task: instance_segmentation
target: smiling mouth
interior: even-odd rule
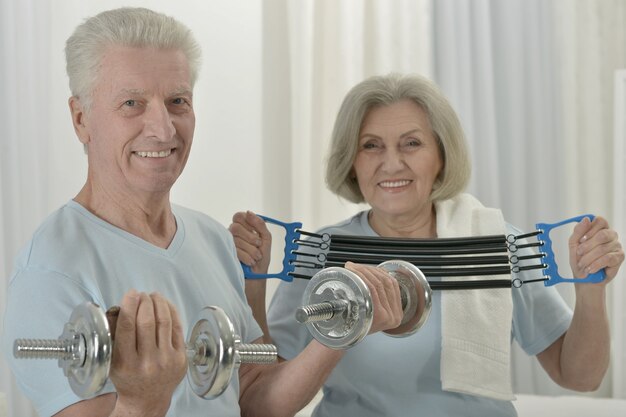
[[[168,149],[170,150],[160,151],[151,151],[153,152],[145,151],[135,151],[134,153],[138,156],[144,158],[164,158],[168,156],[172,153],[173,149]]]
[[[385,188],[398,188],[403,187],[408,185],[413,181],[409,180],[400,180],[396,181],[383,181],[378,184],[380,187]]]

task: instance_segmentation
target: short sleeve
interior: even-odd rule
[[[513,324],[512,328],[513,336],[520,346],[527,354],[534,356],[546,349],[568,330],[573,313],[554,286],[546,286],[541,282],[530,282],[512,290],[513,302]],[[528,269],[513,276],[523,281],[541,279],[543,274],[541,269]],[[533,254],[537,251],[528,247],[519,251],[517,255],[521,256]],[[508,231],[520,235],[520,230],[512,228]],[[519,266],[531,263],[533,261],[524,261]]]
[[[59,273],[31,268],[25,268],[16,272],[9,286],[4,321],[4,332],[2,338],[2,348],[4,356],[23,391],[32,402],[41,416],[50,416],[69,406],[83,400],[74,394],[57,360],[22,360],[13,358],[13,344],[16,339],[21,338],[58,339],[76,306],[88,300],[97,304],[101,302],[89,291],[67,277]],[[108,382],[101,394],[114,391],[112,384]]]
[[[292,282],[281,282],[276,291],[268,309],[268,322],[270,334],[278,349],[278,355],[287,360],[292,359],[300,353],[308,344],[312,339],[305,325],[298,322],[295,318],[295,312],[298,307],[302,306],[302,295],[308,283],[308,280],[296,279]]]

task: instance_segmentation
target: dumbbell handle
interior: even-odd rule
[[[328,320],[334,317],[338,313],[345,311],[349,306],[349,300],[340,299],[314,304],[306,305],[298,308],[295,315],[297,322],[304,323]]]
[[[14,357],[20,359],[53,359],[70,360],[74,357],[73,348],[73,341],[66,339],[16,339],[14,343]]]
[[[236,342],[235,349],[240,363],[270,364],[275,362],[277,357],[277,351],[275,346],[271,344],[243,344]],[[190,362],[194,365],[201,366],[207,365],[212,356],[208,349],[208,344],[200,342],[193,346],[186,345],[187,357]]]

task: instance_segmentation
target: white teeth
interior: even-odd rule
[[[384,181],[379,183],[380,186],[384,188],[391,188],[400,187],[408,185],[411,181],[409,180],[403,180],[399,181]]]
[[[165,151],[155,152],[137,151],[135,152],[138,156],[146,158],[161,158],[169,156],[171,153],[171,149]]]

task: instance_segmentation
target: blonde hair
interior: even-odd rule
[[[351,173],[357,150],[360,131],[364,118],[373,107],[386,106],[405,99],[412,100],[427,113],[433,132],[438,143],[443,161],[443,168],[433,186],[430,198],[433,202],[452,198],[464,190],[469,180],[471,167],[465,136],[455,111],[436,85],[425,77],[413,75],[392,74],[370,77],[353,87],[345,97],[338,113],[332,133],[331,144],[327,161],[326,182],[329,189],[337,195],[355,203],[364,203],[364,198],[356,179]]]

